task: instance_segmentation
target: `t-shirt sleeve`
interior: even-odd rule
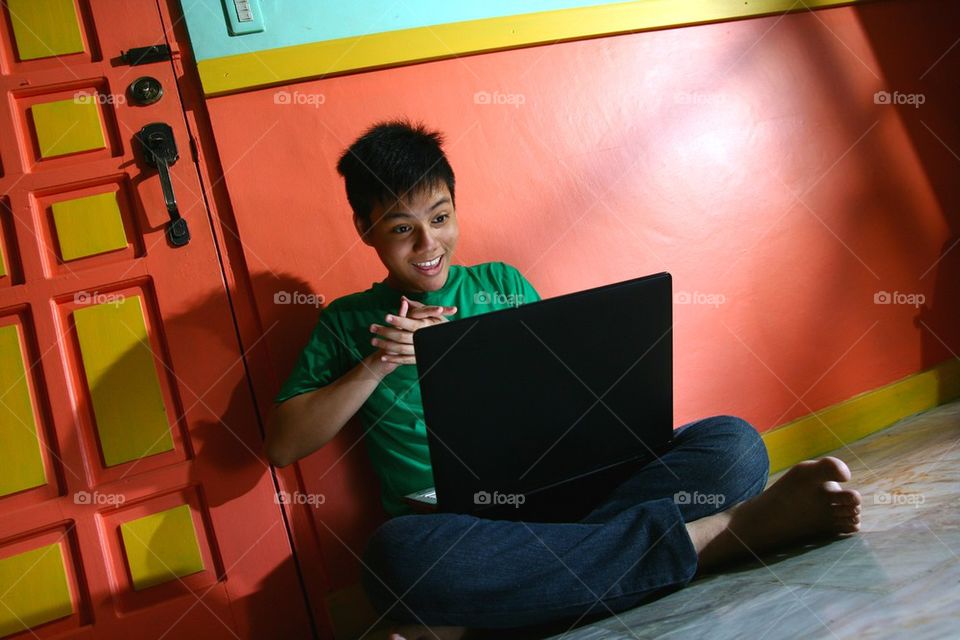
[[[278,404],[294,396],[320,388],[334,381],[344,374],[350,366],[336,314],[329,306],[321,313],[318,321],[313,330],[292,371],[273,400]]]
[[[534,287],[523,275],[520,271],[511,265],[504,263],[500,263],[503,267],[505,277],[510,290],[518,295],[518,306],[524,304],[541,300],[540,296]]]

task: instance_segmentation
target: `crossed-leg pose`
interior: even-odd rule
[[[468,628],[517,627],[622,611],[688,583],[697,574],[716,570],[738,559],[752,559],[780,546],[826,535],[854,533],[859,529],[860,496],[855,490],[842,488],[840,483],[851,479],[847,466],[834,456],[798,463],[764,492],[769,462],[761,439],[749,424],[729,416],[717,416],[686,425],[677,431],[674,448],[630,478],[578,523],[529,523],[488,520],[461,514],[404,515],[389,520],[373,535],[365,554],[364,585],[377,609],[403,624],[391,638],[461,638]],[[694,499],[677,504],[676,494],[713,498],[696,504]]]
[[[268,426],[266,449],[272,464],[286,465],[314,452],[332,439],[352,416],[359,414],[373,465],[381,479],[383,507],[391,517],[372,535],[363,555],[362,583],[376,610],[396,624],[392,638],[459,638],[469,630],[514,628],[616,613],[687,584],[698,573],[714,571],[732,561],[754,558],[772,549],[810,538],[856,532],[859,528],[860,495],[840,485],[851,477],[843,461],[830,457],[798,463],[765,492],[769,463],[764,445],[753,427],[739,418],[716,415],[678,428],[671,448],[623,482],[583,517],[560,523],[502,521],[449,513],[413,515],[401,496],[433,485],[413,344],[413,332],[429,325],[511,306],[503,300],[530,302],[540,299],[534,287],[513,266],[497,261],[467,267],[450,264],[458,235],[453,172],[441,148],[441,135],[400,121],[373,126],[344,153],[338,164],[361,240],[376,250],[389,275],[367,290],[336,299],[325,308],[295,368],[276,397],[277,406]],[[480,294],[500,293],[480,304]]]

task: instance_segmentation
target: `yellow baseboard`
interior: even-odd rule
[[[911,375],[880,388],[866,392],[766,432],[762,436],[769,453],[772,474],[800,461],[829,452],[881,430],[910,415],[930,409],[960,396],[960,359],[953,358],[925,371]]]

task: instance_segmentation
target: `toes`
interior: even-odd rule
[[[843,526],[852,525],[858,525],[862,522],[859,515],[844,515],[842,516],[838,516],[834,518],[835,524]]]
[[[856,516],[859,517],[860,509],[858,506],[847,506],[839,505],[841,506],[834,505],[833,510],[834,517],[839,518],[848,518]]]
[[[823,490],[828,494],[832,504],[848,506],[859,506],[861,503],[861,495],[855,490],[842,488],[837,482],[828,482],[824,484]]]
[[[848,467],[843,461],[838,458],[830,456],[827,456],[816,460],[816,470],[821,473],[824,480],[829,480],[843,482],[849,481],[852,476]]]
[[[851,533],[859,530],[861,522],[859,516],[852,517],[848,517],[836,518],[834,524],[836,531],[840,533]]]
[[[845,523],[850,522],[855,523],[859,523],[861,519],[859,514],[836,514],[834,517],[834,521],[838,523]]]

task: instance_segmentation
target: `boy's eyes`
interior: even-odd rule
[[[409,227],[409,225],[398,225],[392,229],[392,232],[397,233],[404,233]],[[449,217],[449,214],[442,214],[434,218],[434,223],[435,222],[441,219],[445,219]]]

